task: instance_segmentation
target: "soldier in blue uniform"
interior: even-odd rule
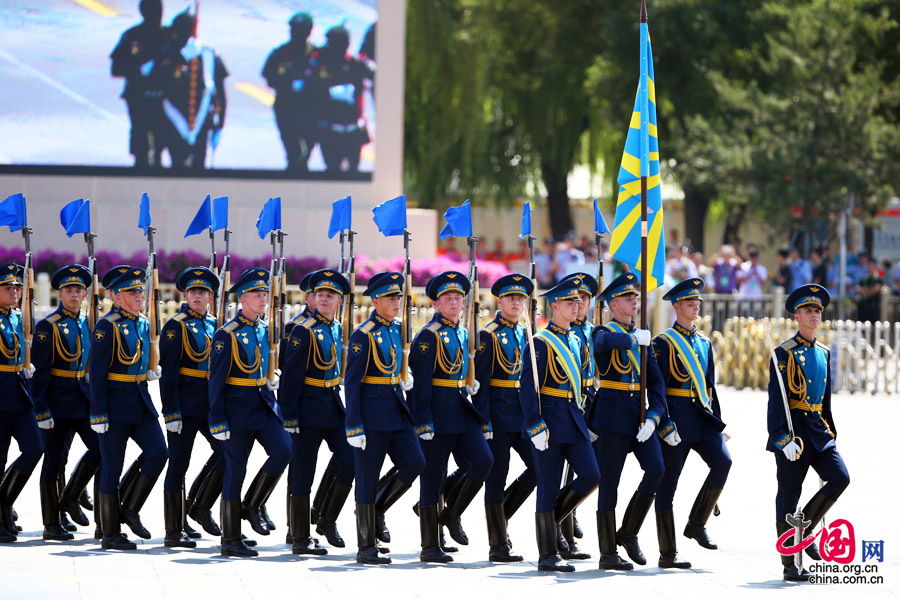
[[[637,535],[653,501],[665,470],[658,437],[653,435],[662,422],[664,426],[660,431],[669,431],[662,376],[652,351],[650,331],[635,328],[633,318],[638,309],[637,276],[627,272],[613,280],[601,294],[614,318],[608,324],[595,326],[592,334],[599,385],[592,412],[591,429],[599,436],[595,446],[602,477],[599,496],[597,519],[601,569],[631,570],[634,566],[617,555],[616,544],[623,546],[630,557],[639,564],[647,564],[639,546]],[[621,529],[615,531],[615,512],[618,486],[625,461],[632,451],[645,473],[626,510]],[[645,420],[640,423],[640,345],[649,353],[646,377],[648,407]]]
[[[16,438],[21,454],[6,471],[0,483],[0,543],[16,542],[18,529],[13,518],[13,504],[39,461],[43,452],[43,446],[35,415],[35,407],[32,397],[30,380],[35,371],[33,365],[24,365],[24,343],[21,313],[15,308],[22,296],[24,268],[20,265],[9,262],[0,265],[0,389],[4,390],[0,398],[0,457],[5,466],[11,438]]]
[[[711,469],[692,507],[684,535],[697,541],[703,548],[716,549],[716,545],[708,536],[705,527],[725,484],[732,462],[722,434],[725,425],[721,418],[721,410],[715,386],[715,363],[711,340],[698,332],[693,323],[699,318],[703,279],[693,278],[682,281],[667,292],[663,298],[672,302],[676,316],[675,325],[655,338],[653,343],[659,367],[664,379],[668,412],[674,431],[660,430],[659,435],[673,443],[662,446],[665,471],[655,502],[657,529],[660,551],[659,566],[663,568],[690,568],[691,564],[678,556],[673,515],[673,499],[684,464],[691,449],[696,452]]]
[[[520,398],[524,417],[524,431],[533,444],[537,477],[536,533],[539,552],[538,570],[572,572],[574,567],[560,558],[557,542],[558,525],[600,484],[600,475],[584,413],[581,370],[585,349],[570,328],[577,317],[580,300],[579,292],[584,282],[576,277],[564,281],[542,294],[550,303],[552,318],[547,327],[535,335],[524,361]],[[576,474],[575,480],[559,489],[565,461],[569,463]]]
[[[136,545],[121,534],[120,521],[126,523],[136,535],[145,539],[152,537],[141,522],[139,513],[168,459],[168,452],[158,421],[158,414],[151,401],[146,381],[160,379],[160,369],[149,371],[149,322],[140,313],[144,304],[144,283],[146,274],[143,268],[122,266],[111,269],[102,279],[103,286],[112,293],[114,308],[98,322],[93,331],[89,354],[90,404],[91,428],[98,433],[102,463],[99,505],[101,518],[102,544],[103,549],[135,549]],[[126,447],[129,437],[141,447],[143,463],[132,484],[122,492],[120,511],[119,500],[119,477],[122,471]]]
[[[807,503],[803,509],[803,521],[811,521],[813,529],[849,485],[849,473],[836,447],[836,429],[831,410],[830,350],[816,338],[822,313],[830,301],[830,295],[823,286],[808,284],[799,287],[786,299],[785,307],[798,324],[798,333],[775,349],[777,364],[770,367],[769,397],[767,418],[768,434],[767,450],[774,453],[777,471],[776,526],[779,537],[792,528],[784,519],[796,511],[806,475],[811,466],[825,483]],[[782,555],[783,575],[786,581],[807,581],[810,575],[807,570],[798,571],[791,555]],[[790,437],[782,393],[777,377],[782,377],[795,438]],[[812,544],[805,550],[813,560],[821,560],[816,544]]]
[[[482,429],[493,433],[488,443],[494,462],[485,482],[484,500],[489,542],[489,560],[497,562],[517,562],[523,560],[523,556],[512,553],[507,534],[508,516],[504,508],[504,490],[509,467],[511,449],[516,451],[527,468],[521,476],[531,478],[530,492],[536,484],[532,446],[522,435],[523,416],[520,403],[521,376],[527,342],[525,329],[518,322],[534,289],[534,284],[527,276],[514,273],[500,278],[492,285],[491,292],[496,298],[500,309],[495,317],[480,333],[475,365],[479,390],[472,400],[479,412],[488,422]]]
[[[364,564],[390,564],[390,558],[380,556],[376,541],[376,511],[382,514],[408,490],[424,468],[425,460],[415,433],[413,417],[403,393],[411,388],[412,380],[406,381],[400,378],[403,351],[400,324],[396,319],[401,309],[404,280],[402,273],[384,272],[371,277],[363,294],[371,297],[375,311],[351,335],[345,379],[346,416],[345,425],[347,440],[354,449],[356,488],[355,492],[358,546],[357,561]],[[376,494],[376,489],[385,455],[389,455],[398,469],[398,475]]]
[[[308,283],[315,292],[316,308],[312,315],[293,328],[287,344],[283,382],[278,395],[287,428],[297,430],[292,437],[293,452],[289,527],[293,538],[292,553],[326,555],[326,549],[319,546],[310,535],[310,495],[319,449],[323,440],[327,443],[338,463],[338,469],[326,502],[322,507],[317,529],[334,547],[345,547],[336,527],[336,520],[350,492],[354,474],[354,457],[352,449],[346,442],[344,424],[346,413],[340,397],[340,383],[342,344],[340,323],[335,320],[343,297],[350,292],[349,282],[337,271],[323,270],[312,274]]]
[[[248,546],[241,536],[241,517],[247,518],[256,532],[267,536],[269,532],[260,512],[262,505],[272,492],[290,459],[290,440],[274,393],[280,384],[277,372],[271,381],[266,378],[270,356],[266,322],[261,320],[267,307],[270,272],[264,268],[250,268],[243,273],[228,292],[238,296],[241,308],[236,317],[214,334],[210,363],[209,397],[210,401],[209,428],[214,437],[221,441],[225,457],[225,474],[221,505],[221,525],[222,529],[221,554],[228,556],[257,556],[259,552]],[[269,457],[250,485],[242,505],[241,488],[246,474],[247,462],[255,440],[260,442]]]
[[[208,427],[209,405],[208,385],[211,343],[216,327],[216,320],[207,313],[219,281],[216,274],[204,265],[185,269],[176,277],[176,289],[183,294],[185,301],[176,315],[165,324],[161,332],[160,359],[162,370],[160,389],[163,416],[167,432],[170,459],[164,483],[164,515],[166,534],[164,544],[168,547],[196,548],[196,543],[185,535],[184,528],[185,513],[184,478],[189,465],[195,437],[199,432],[209,442],[215,457],[207,485],[199,499],[199,506],[206,506],[208,493],[220,489],[224,474],[224,461],[219,441],[212,437]],[[204,528],[211,529],[212,524],[201,522]]]
[[[71,540],[74,536],[63,528],[60,522],[60,509],[67,511],[77,524],[86,525],[90,524],[79,506],[79,496],[100,467],[100,452],[97,434],[90,427],[90,406],[88,382],[85,377],[91,338],[87,316],[81,312],[81,306],[93,277],[87,268],[78,264],[62,267],[51,277],[51,288],[58,290],[60,302],[58,309],[36,324],[32,355],[35,372],[32,382],[32,391],[39,426],[44,432],[45,451],[40,480],[40,494],[44,527],[43,538],[47,540]],[[57,487],[58,476],[72,437],[77,432],[87,449],[61,495]]]
[[[480,390],[477,378],[473,387],[466,385],[468,366],[468,332],[459,319],[471,286],[466,276],[460,272],[448,271],[432,277],[425,288],[436,310],[433,320],[419,332],[412,343],[410,366],[415,383],[411,393],[416,423],[416,433],[420,437],[425,458],[425,468],[420,479],[419,517],[422,542],[421,560],[428,562],[452,562],[452,557],[440,549],[439,524],[446,526],[452,538],[465,546],[469,541],[461,529],[461,516],[479,490],[494,462],[487,441],[493,434],[488,420],[468,399]],[[462,456],[461,464],[465,469],[460,480],[446,498],[446,505],[439,515],[437,509],[440,492],[451,452]]]

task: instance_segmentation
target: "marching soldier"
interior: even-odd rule
[[[316,528],[334,547],[345,547],[336,527],[336,520],[350,492],[354,474],[354,458],[352,449],[346,442],[344,423],[346,415],[340,396],[341,354],[342,350],[341,325],[335,320],[343,296],[350,292],[350,283],[337,271],[323,270],[312,274],[308,282],[315,294],[316,308],[312,315],[293,328],[288,341],[285,359],[284,380],[278,395],[287,427],[297,429],[298,433],[292,436],[292,472],[289,528],[293,537],[292,553],[323,555],[327,553],[310,535],[310,495],[320,445],[324,439],[332,451],[338,467]]]
[[[66,511],[77,524],[85,526],[90,523],[79,506],[79,497],[99,468],[101,458],[97,434],[91,428],[89,390],[85,376],[91,338],[87,316],[81,312],[81,306],[94,275],[85,267],[80,265],[68,265],[58,270],[51,279],[51,287],[58,291],[60,302],[58,309],[36,324],[32,356],[36,371],[31,383],[39,427],[43,430],[45,451],[40,480],[40,495],[44,525],[43,540],[70,540],[75,537],[63,528],[60,522],[60,510]],[[59,472],[67,454],[72,436],[77,433],[87,449],[61,494],[57,486]]]
[[[164,484],[164,512],[166,535],[164,543],[168,547],[196,548],[196,543],[185,535],[183,527],[185,515],[184,481],[196,435],[200,433],[207,439],[216,458],[204,488],[193,501],[200,511],[194,511],[198,516],[209,515],[209,494],[220,491],[224,473],[224,461],[219,441],[214,438],[208,428],[209,404],[208,382],[211,342],[216,326],[215,318],[207,313],[218,285],[218,277],[204,265],[183,270],[176,279],[176,289],[183,294],[185,301],[176,315],[165,324],[161,334],[160,362],[162,369],[160,387],[170,458]],[[213,523],[200,520],[200,524],[209,532]]]
[[[579,291],[583,284],[579,277],[564,280],[541,295],[548,299],[552,312],[552,319],[546,328],[534,336],[526,357],[521,379],[524,384],[520,395],[524,417],[524,429],[535,448],[534,455],[537,483],[536,531],[539,553],[538,570],[571,572],[576,568],[560,558],[557,543],[558,525],[600,484],[600,475],[584,415],[584,399],[580,369],[585,351],[570,327],[577,317],[580,302]],[[576,474],[575,480],[559,489],[565,461],[569,463]]]
[[[354,449],[356,485],[356,512],[358,545],[357,562],[365,564],[390,564],[391,558],[379,556],[379,549],[376,545],[376,511],[382,514],[410,488],[425,466],[425,460],[416,435],[413,417],[403,393],[412,388],[412,378],[407,382],[401,379],[402,342],[399,322],[395,320],[400,313],[404,281],[403,274],[395,272],[384,272],[372,276],[363,294],[371,298],[375,309],[369,318],[352,333],[345,377],[346,418],[345,423],[347,441]],[[398,474],[376,495],[376,488],[386,453],[398,468]]]
[[[825,483],[802,509],[802,520],[816,525],[849,485],[848,471],[836,447],[836,429],[831,411],[830,351],[826,345],[816,339],[822,313],[830,301],[830,295],[823,286],[808,284],[796,289],[785,301],[786,311],[793,314],[798,326],[798,333],[774,349],[778,365],[770,367],[767,450],[774,453],[777,471],[776,528],[780,537],[793,527],[786,522],[786,516],[793,514],[798,506],[803,482],[811,466]],[[809,581],[810,574],[806,569],[798,570],[791,555],[782,555],[783,573],[785,581]],[[805,550],[813,560],[822,560],[814,543]],[[783,382],[783,388],[777,383],[780,376]]]
[[[5,465],[11,437],[17,440],[21,454],[4,473],[0,487],[0,543],[16,542],[18,530],[13,515],[13,504],[39,461],[43,452],[43,446],[34,411],[35,407],[31,393],[31,385],[27,380],[32,378],[35,368],[31,365],[24,365],[24,339],[21,313],[15,308],[22,296],[24,268],[20,265],[9,262],[0,265],[0,389],[4,390],[0,398],[0,455]]]
[[[432,321],[419,332],[412,344],[410,366],[415,383],[411,394],[417,426],[415,431],[423,441],[422,447],[425,458],[425,468],[420,479],[419,517],[422,540],[421,560],[428,562],[452,562],[452,557],[439,548],[439,524],[446,526],[453,539],[464,546],[469,541],[461,529],[461,516],[479,490],[489,471],[493,461],[487,440],[493,436],[488,421],[468,399],[480,390],[477,378],[473,388],[466,385],[468,362],[468,330],[458,322],[471,284],[463,273],[449,271],[433,276],[426,286],[426,294],[433,302],[436,312]],[[446,506],[438,516],[437,504],[451,451],[464,457],[465,472],[446,499]]]
[[[690,568],[691,564],[678,556],[673,517],[673,499],[685,461],[690,450],[695,450],[709,467],[710,471],[693,505],[684,536],[695,539],[703,548],[716,549],[716,545],[708,536],[705,525],[713,510],[727,478],[732,462],[722,434],[725,425],[721,418],[721,410],[715,386],[715,364],[711,341],[699,332],[694,324],[699,316],[704,283],[701,278],[683,280],[666,293],[662,300],[671,300],[676,316],[675,325],[655,338],[653,345],[665,385],[668,414],[675,428],[672,438],[667,437],[670,432],[662,428],[658,435],[676,444],[662,446],[665,471],[655,502],[657,529],[660,551],[659,566],[663,568]]]
[[[222,531],[221,554],[227,556],[257,556],[259,552],[248,546],[240,534],[242,513],[257,533],[268,535],[269,531],[260,511],[263,504],[272,492],[290,459],[290,440],[274,392],[279,386],[278,374],[271,381],[266,378],[270,356],[266,324],[261,318],[267,308],[270,272],[261,268],[250,268],[243,273],[228,292],[238,296],[241,308],[235,318],[214,334],[210,363],[209,397],[210,401],[209,428],[214,437],[222,442],[226,465],[221,505],[221,525]],[[241,487],[246,474],[247,462],[255,440],[260,442],[269,457],[250,485],[243,506],[241,502]]]
[[[115,307],[95,325],[89,352],[90,410],[91,428],[98,433],[102,465],[99,505],[103,549],[134,550],[137,546],[121,533],[120,522],[125,522],[138,537],[149,539],[151,535],[141,522],[139,513],[164,467],[169,455],[158,421],[158,414],[152,403],[146,382],[160,379],[160,369],[149,371],[149,322],[140,313],[144,304],[145,269],[120,265],[112,269],[102,278],[103,287],[111,292]],[[128,438],[135,441],[142,450],[143,462],[132,483],[122,491],[120,512],[119,499],[119,477],[122,470]]]
[[[522,477],[530,477],[532,490],[535,484],[534,465],[531,445],[522,435],[523,416],[519,398],[523,363],[527,341],[525,329],[518,322],[534,289],[534,284],[526,275],[511,274],[500,278],[492,285],[491,292],[497,299],[500,310],[493,320],[480,332],[480,342],[475,362],[479,391],[472,399],[479,412],[490,422],[484,427],[493,434],[488,443],[493,459],[493,465],[486,478],[484,498],[489,542],[489,560],[497,562],[516,562],[524,560],[522,556],[511,552],[507,531],[508,518],[504,510],[504,489],[509,467],[510,451],[514,449],[527,467]]]
[[[596,451],[601,474],[597,519],[601,570],[632,570],[634,565],[618,556],[616,546],[623,546],[630,557],[639,564],[647,564],[639,546],[637,535],[653,501],[664,472],[664,466],[659,439],[653,435],[660,423],[668,424],[662,377],[650,346],[651,336],[648,330],[636,329],[633,320],[638,308],[637,277],[632,273],[625,273],[613,280],[601,294],[614,318],[608,324],[595,326],[592,334],[599,385],[592,414],[591,428],[598,436]],[[618,485],[627,455],[633,452],[645,474],[627,507],[620,530],[615,531],[615,513]],[[640,422],[640,345],[651,353],[647,361],[647,397],[649,405],[644,422]],[[668,435],[667,442],[671,443],[675,435],[674,427]]]

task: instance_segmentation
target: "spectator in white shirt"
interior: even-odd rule
[[[762,296],[763,288],[768,280],[768,273],[766,267],[760,264],[758,260],[758,249],[754,246],[750,246],[749,251],[749,260],[745,261],[738,270],[736,275],[739,294],[746,296],[757,297]]]

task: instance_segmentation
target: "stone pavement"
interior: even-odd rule
[[[36,471],[16,505],[24,530],[16,544],[0,545],[0,598],[125,598],[240,598],[267,599],[288,594],[308,598],[347,598],[377,594],[393,599],[542,598],[563,592],[574,598],[628,594],[648,598],[697,598],[707,593],[734,598],[808,597],[827,598],[900,598],[900,535],[898,470],[892,458],[897,455],[895,428],[900,420],[900,397],[841,394],[834,399],[834,413],[839,432],[838,444],[852,477],[850,486],[826,519],[849,519],[856,533],[856,568],[877,565],[882,584],[785,585],[774,546],[775,464],[770,453],[765,452],[766,398],[764,392],[723,390],[721,396],[734,465],[720,503],[722,515],[711,519],[708,530],[721,549],[709,552],[679,534],[706,471],[696,454],[688,460],[674,506],[681,554],[695,565],[690,571],[662,570],[655,566],[658,554],[652,510],[639,537],[649,563],[628,574],[599,572],[595,559],[575,562],[577,571],[571,574],[546,574],[537,572],[531,497],[509,526],[515,549],[526,556],[526,562],[504,566],[487,562],[487,540],[480,494],[463,517],[471,543],[454,556],[456,562],[441,567],[418,562],[419,540],[418,522],[410,508],[416,499],[417,485],[388,513],[394,564],[387,567],[364,567],[355,563],[354,511],[348,502],[337,524],[349,547],[329,550],[327,557],[305,558],[293,556],[284,541],[284,481],[274,493],[268,507],[279,528],[269,537],[257,537],[261,554],[258,559],[223,559],[218,552],[217,540],[204,536],[196,550],[171,550],[163,547],[162,482],[158,483],[143,512],[144,521],[156,538],[138,541],[138,551],[127,553],[103,552],[86,527],[71,543],[42,542]],[[595,516],[596,496],[590,497],[577,512],[585,533],[581,546],[597,556]],[[640,476],[638,464],[630,457],[620,487],[619,520]],[[861,540],[884,540],[884,562],[862,561]],[[199,439],[189,476],[196,474],[207,455],[204,442]],[[807,479],[802,503],[815,491],[818,480],[812,473]],[[262,450],[257,448],[252,456],[251,475],[262,462]],[[81,456],[80,442],[75,442],[72,457]]]

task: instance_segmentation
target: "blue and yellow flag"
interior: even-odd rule
[[[632,115],[618,178],[619,190],[610,250],[614,258],[628,265],[644,280],[641,270],[642,233],[641,218],[641,176],[647,177],[647,268],[649,275],[646,279],[646,290],[650,291],[662,284],[665,271],[665,252],[656,110],[656,103],[652,52],[647,23],[643,22],[640,26],[641,49],[640,54],[641,73],[635,105]]]

